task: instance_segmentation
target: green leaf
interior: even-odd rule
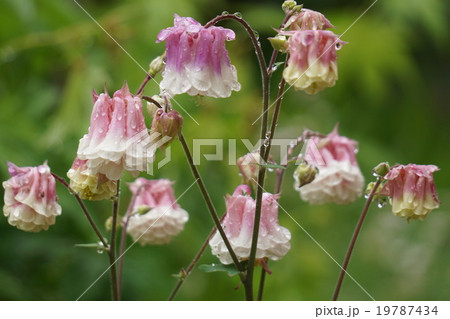
[[[204,271],[207,272],[212,272],[223,271],[227,272],[230,277],[237,275],[239,272],[233,264],[228,265],[218,264],[210,264],[212,265],[206,264],[202,264],[204,265],[199,265],[199,269]]]

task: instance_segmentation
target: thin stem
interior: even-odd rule
[[[263,294],[265,281],[266,274],[266,270],[262,267],[261,268],[261,273],[259,286],[257,299],[258,301],[262,301]]]
[[[212,201],[208,192],[193,160],[192,155],[187,144],[185,139],[182,133],[180,131],[179,135],[179,139],[181,143],[190,167],[193,174],[199,187],[204,199],[212,218],[232,258],[234,263],[241,274],[243,274],[244,270],[231,246],[227,237],[222,227],[218,216],[214,206],[213,207]]]
[[[333,301],[337,300],[346,271],[358,236],[365,218],[367,214],[369,207],[372,202],[374,196],[383,178],[379,177],[376,182],[374,186],[367,199],[358,222],[355,229],[352,237],[345,257],[335,290],[333,296]]]
[[[112,220],[112,224],[110,244],[109,254],[111,279],[112,291],[113,300],[116,301],[120,300],[118,286],[116,266],[115,252],[116,246],[116,236],[117,220],[119,200],[120,184],[120,179],[117,182],[117,192],[113,202]]]
[[[143,91],[146,85],[149,81],[149,80],[153,78],[148,72],[146,76],[144,79],[135,95],[140,95]]]
[[[106,250],[109,250],[109,246],[98,228],[93,220],[84,203],[79,196],[69,185],[63,178],[53,173],[51,173],[53,177],[57,180],[68,189],[69,192],[74,195],[81,208],[83,212],[87,218],[91,226]]]
[[[142,96],[142,100],[143,99],[154,104],[159,108],[162,108],[161,104],[159,102],[152,98],[148,96]]]
[[[145,188],[145,185],[141,185],[131,199],[130,203],[125,216],[125,221],[122,227],[122,230],[120,244],[118,260],[119,264],[118,269],[118,286],[119,300],[121,297],[122,286],[123,270],[123,263],[126,241],[127,229],[129,222],[130,218],[132,215],[132,210],[134,206],[136,199],[139,195],[141,191]]]
[[[179,279],[176,286],[174,288],[168,299],[168,301],[172,301],[179,290],[181,286],[189,275],[192,270],[204,252],[210,240],[216,231],[218,227],[213,227],[212,231],[211,231],[199,250],[189,265],[185,270],[182,269],[183,274]],[[222,222],[225,216],[225,213],[221,218],[220,222]]]

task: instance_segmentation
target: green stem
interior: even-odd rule
[[[190,167],[193,174],[199,187],[214,223],[218,230],[227,248],[236,267],[243,277],[244,270],[237,257],[222,227],[218,216],[214,206],[213,207],[212,201],[199,172],[193,160],[192,155],[184,137],[180,131],[179,135],[179,139],[181,143]]]
[[[119,300],[121,297],[122,286],[123,270],[123,262],[125,250],[127,230],[128,225],[130,217],[132,216],[132,210],[134,206],[136,199],[139,195],[141,191],[145,188],[145,185],[141,185],[133,196],[128,207],[127,211],[125,215],[125,221],[122,227],[122,230],[120,244],[118,260],[119,264],[118,269],[118,286]]]
[[[112,224],[110,244],[110,248],[108,252],[109,254],[110,265],[111,281],[113,301],[120,301],[120,294],[118,288],[118,284],[116,266],[115,252],[116,248],[116,238],[117,220],[119,200],[120,184],[120,179],[117,182],[117,192],[113,202],[112,220]]]
[[[68,189],[69,192],[74,195],[81,208],[83,212],[87,218],[91,226],[106,250],[108,250],[109,246],[98,228],[93,220],[84,203],[79,196],[69,185],[63,178],[53,173],[51,173],[53,177],[57,180]]]
[[[368,211],[369,207],[372,202],[374,196],[383,178],[379,177],[376,182],[366,201],[360,217],[356,226],[348,248],[341,270],[335,290],[333,296],[333,301],[336,301],[338,298],[342,283],[354,248],[355,244],[363,223]]]
[[[218,228],[214,227],[213,227],[212,231],[211,231],[192,261],[186,269],[186,270],[181,269],[183,270],[179,273],[184,272],[183,276],[179,278],[179,279],[171,294],[168,299],[168,301],[172,301],[177,293],[181,286],[189,275],[192,270],[204,252],[210,240]],[[226,214],[224,214],[221,219],[220,222],[222,222]]]

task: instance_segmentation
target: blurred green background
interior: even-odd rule
[[[373,1],[340,0],[314,1],[304,1],[305,7],[323,12],[349,43],[339,53],[339,79],[336,86],[311,97],[291,89],[286,93],[276,138],[295,138],[306,128],[328,133],[338,121],[341,133],[360,142],[358,158],[367,182],[373,180],[370,171],[378,162],[436,164],[442,169],[434,175],[442,205],[424,221],[407,222],[392,215],[389,206],[379,209],[373,206],[369,212],[348,271],[376,300],[450,300],[450,181],[448,140],[450,123],[449,92],[450,75],[449,2],[439,0],[411,0],[379,1],[352,28],[347,29]],[[126,80],[134,93],[145,76],[142,69],[113,42],[73,1],[33,0],[2,0],[0,7],[0,180],[8,180],[6,160],[21,166],[35,166],[47,159],[54,173],[64,177],[76,154],[79,138],[87,132],[92,104],[91,89],[102,91],[105,82],[111,94]],[[107,257],[85,248],[75,248],[74,244],[95,242],[96,238],[72,196],[58,184],[57,189],[63,213],[48,231],[36,234],[22,232],[8,225],[6,218],[0,219],[0,300],[73,300],[78,298],[107,267]],[[119,1],[83,1],[79,3],[145,68],[152,59],[163,52],[164,44],[154,44],[158,31],[173,24],[173,13],[193,17],[203,24],[223,11],[240,12],[259,34],[267,59],[271,52],[266,38],[274,35],[283,18],[280,1],[135,0]],[[197,120],[199,126],[184,113],[184,131],[189,143],[194,138],[225,139],[225,155],[228,156],[227,139],[249,139],[255,144],[259,135],[259,123],[251,125],[260,113],[260,77],[253,49],[244,30],[234,22],[222,22],[223,26],[234,28],[238,37],[227,45],[233,63],[237,68],[242,89],[227,99],[195,98],[183,95],[175,98]],[[166,246],[142,247],[136,245],[126,254],[123,299],[128,300],[165,300],[176,283],[172,275],[188,265],[213,225],[197,188],[193,187],[178,201],[191,215],[182,233]],[[268,263],[274,273],[266,278],[265,300],[330,300],[340,268],[280,209],[280,223],[292,232],[292,249],[281,261]],[[301,201],[293,187],[292,166],[286,173],[280,205],[341,264],[364,201],[363,197],[348,206],[327,205],[311,206]],[[224,273],[205,273],[196,268],[177,294],[176,300],[243,300],[244,294],[237,277],[230,278]],[[240,183],[237,168],[224,162],[203,160],[199,168],[219,212],[225,211],[224,197]],[[172,161],[155,173],[154,178],[169,178],[175,181],[175,191],[178,197],[194,181],[178,142],[172,145]],[[109,300],[110,294],[107,273],[83,296],[81,300]],[[341,300],[369,300],[368,296],[347,277],[341,293]],[[87,206],[104,232],[103,223],[110,213],[111,203],[91,202]],[[120,209],[123,214],[129,201],[129,190],[123,182]],[[219,262],[207,249],[199,264]],[[144,91],[148,95],[159,93],[156,84],[151,82]],[[237,156],[245,154],[247,149],[237,140]],[[274,74],[272,89],[275,93],[281,70]],[[273,191],[274,176],[269,176],[266,186]],[[133,180],[127,175],[124,182]]]

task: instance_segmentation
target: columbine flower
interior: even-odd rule
[[[160,84],[160,88],[172,96],[178,94],[187,93],[192,96],[199,95],[205,95],[213,97],[229,97],[232,90],[236,91],[240,91],[240,85],[237,79],[237,75],[235,67],[231,65],[225,45],[225,41],[234,40],[235,36],[233,30],[212,26],[208,28],[203,27],[200,23],[191,18],[174,15],[174,27],[170,27],[161,31],[158,35],[157,42],[166,41],[166,51],[167,57],[165,69],[163,72],[163,79]]]
[[[405,217],[409,220],[412,219],[418,219],[422,220],[434,209],[438,208],[440,203],[437,197],[432,173],[440,169],[433,165],[423,165],[409,164],[407,165],[396,165],[386,174],[384,178],[386,182],[381,193],[390,197],[390,202],[392,205],[392,211],[396,216]]]
[[[328,87],[334,86],[338,77],[337,58],[336,51],[344,42],[339,39],[333,32],[322,30],[314,30],[312,31],[289,31],[284,34],[291,35],[288,41],[289,58],[287,67],[283,70],[283,77],[288,84],[293,85],[296,90],[302,90],[309,94],[314,94]]]
[[[295,14],[286,22],[285,27],[291,30],[322,30],[330,28],[335,28],[329,21],[322,13],[315,11],[307,9],[302,9],[301,11]]]
[[[144,178],[139,178],[133,183],[129,185],[133,195],[129,209],[133,214],[129,220],[127,231],[135,241],[138,241],[141,245],[150,244],[156,245],[169,243],[171,238],[179,234],[183,229],[189,217],[187,212],[179,207],[176,201],[172,187],[172,182],[166,179],[154,180],[148,180]]]
[[[258,177],[259,166],[260,158],[259,151],[253,151],[255,152],[248,153],[237,160],[237,165],[243,180],[243,183],[248,184],[256,185]]]
[[[364,185],[364,179],[358,165],[355,155],[357,151],[357,142],[346,137],[340,136],[336,128],[324,138],[316,137],[312,137],[307,144],[305,159],[309,164],[315,166],[319,171],[312,182],[298,189],[302,199],[312,204],[321,204],[329,202],[333,202],[339,204],[347,204],[354,201],[357,197],[361,196]]]
[[[67,174],[70,180],[70,188],[77,193],[81,199],[98,200],[109,199],[116,195],[117,189],[117,182],[109,179],[103,174],[100,173],[94,174],[90,171],[86,164],[87,160],[81,160],[76,157],[71,167]]]
[[[42,230],[48,230],[49,226],[54,224],[56,216],[61,215],[61,207],[57,202],[57,198],[55,186],[55,178],[50,174],[50,169],[46,163],[37,167],[20,167],[8,162],[8,168],[9,172],[12,177],[7,181],[3,182],[3,186],[5,190],[4,197],[5,206],[3,207],[4,214],[8,219],[9,224],[16,227],[21,230],[32,232],[38,232]]]
[[[149,156],[143,151],[146,147],[145,143],[148,142],[148,134],[143,115],[141,99],[130,94],[127,84],[125,83],[121,90],[115,92],[112,99],[106,92],[98,95],[94,92],[94,104],[89,131],[80,141],[77,155],[80,160],[87,160],[87,165],[93,174],[101,173],[111,180],[117,180],[121,177],[123,170],[127,170],[133,175],[137,176],[138,172],[146,169]]]
[[[250,188],[246,185],[239,185],[231,196],[226,199],[227,212],[222,225],[231,245],[239,260],[245,260],[249,258],[252,239],[256,201],[250,197]],[[274,260],[279,260],[289,251],[291,235],[289,231],[285,228],[280,226],[278,222],[278,205],[277,201],[278,195],[273,195],[265,192],[263,196],[259,234],[257,246],[256,257],[258,259],[268,258]],[[233,262],[220,234],[216,232],[209,242],[213,254],[217,256],[222,264],[230,264]]]

